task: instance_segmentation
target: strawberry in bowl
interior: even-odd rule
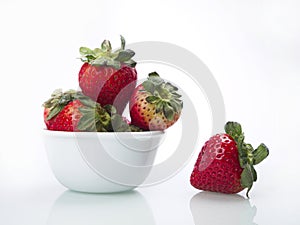
[[[132,96],[129,103],[131,122],[134,125],[146,131],[151,130],[165,130],[171,126],[179,119],[183,105],[181,98],[181,96],[178,92],[178,88],[170,83],[165,81],[160,77],[158,73],[153,72],[148,75],[148,79],[141,84],[136,87]]]
[[[56,89],[52,94],[50,99],[49,99],[43,104],[44,108],[44,121],[48,130],[63,131],[84,131],[107,132],[120,132],[141,131],[136,127],[129,124],[128,120],[117,113],[115,107],[111,105],[107,105],[103,107],[98,103],[93,101],[90,97],[83,95],[82,92],[71,90],[64,92],[60,89]]]
[[[110,41],[106,40],[103,41],[100,48],[91,49],[86,47],[80,47],[81,61],[84,62],[78,74],[79,85],[83,94],[89,97],[103,106],[109,104],[114,105],[120,115],[124,110],[136,85],[137,77],[137,73],[135,67],[136,63],[132,58],[135,54],[135,52],[129,49],[125,49],[125,40],[121,35],[121,48],[113,51]]]

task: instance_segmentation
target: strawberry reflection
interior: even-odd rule
[[[229,195],[211,192],[207,192],[203,191],[193,196],[190,202],[190,207],[193,217],[195,225],[205,224],[206,225],[220,225],[218,224],[227,225],[258,225],[253,222],[257,210],[255,206],[251,206],[249,200],[237,194]]]

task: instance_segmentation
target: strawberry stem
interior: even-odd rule
[[[135,67],[136,63],[132,58],[135,54],[135,52],[129,49],[125,49],[125,40],[123,36],[120,36],[121,40],[121,48],[117,49],[116,51],[112,51],[112,47],[110,41],[108,40],[104,40],[101,45],[101,48],[96,48],[93,50],[87,47],[80,47],[79,51],[81,56],[80,58],[82,62],[86,62],[94,66],[109,66],[118,69],[123,65],[125,65],[131,67]]]
[[[246,195],[249,199],[249,193],[254,183],[257,179],[257,174],[255,168],[254,170],[254,165],[256,165],[265,159],[269,154],[268,148],[264,144],[260,144],[255,151],[251,144],[244,143],[244,133],[242,132],[242,128],[240,124],[236,122],[227,122],[225,126],[225,132],[232,137],[235,141],[237,145],[239,155],[239,159],[240,165],[243,170],[241,176],[241,186],[248,189]]]
[[[161,78],[157,72],[152,72],[148,74],[148,79],[142,83],[144,90],[141,91],[147,91],[150,95],[146,99],[147,102],[151,104],[155,104],[156,108],[156,113],[163,112],[164,116],[168,119],[166,120],[172,121],[177,113],[180,113],[182,109],[183,105],[180,94],[178,94],[178,88],[174,86],[168,82],[166,82]]]

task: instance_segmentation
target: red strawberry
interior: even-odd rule
[[[131,128],[123,118],[123,117],[116,113],[116,109],[112,106],[108,105],[102,107],[97,103],[92,100],[88,97],[83,95],[81,92],[77,92],[73,90],[68,91],[63,93],[61,90],[56,90],[52,95],[50,99],[44,103],[44,119],[46,126],[48,130],[65,131],[97,131],[101,132],[110,131],[131,131]],[[135,127],[133,131],[138,131]]]
[[[191,185],[198,189],[203,190],[231,194],[240,192],[245,188],[247,188],[247,196],[253,184],[257,179],[257,175],[254,166],[259,163],[268,156],[269,152],[268,148],[264,144],[260,144],[256,150],[249,144],[244,143],[244,135],[240,124],[235,122],[228,122],[225,126],[226,134],[217,134],[209,139],[202,148],[197,160],[190,178]]]
[[[160,78],[156,72],[149,73],[148,79],[138,86],[136,88],[131,98],[129,105],[130,109],[131,123],[132,124],[144,130],[162,130],[166,129],[171,126],[179,119],[181,112],[183,104],[180,98],[182,96],[178,94],[178,88]]]
[[[92,50],[86,47],[81,47],[80,49],[81,59],[84,63],[81,68],[79,74],[79,85],[83,93],[99,103],[100,105],[104,106],[108,104],[113,105],[117,108],[117,112],[121,115],[129,100],[136,85],[137,77],[137,73],[135,68],[136,62],[131,59],[135,53],[129,49],[125,49],[125,40],[121,35],[121,48],[113,52],[109,40],[104,40],[100,48],[96,48]]]
[[[48,130],[69,131],[79,131],[78,126],[81,116],[82,118],[82,114],[79,109],[79,108],[85,106],[79,101],[81,100],[75,100],[70,102],[69,102],[58,114],[55,118],[51,119],[47,119],[49,115],[50,111],[50,109],[49,108],[45,108],[44,113],[44,120]]]

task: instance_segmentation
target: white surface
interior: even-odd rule
[[[83,45],[98,46],[104,37],[111,39],[114,45],[118,46],[120,34],[124,35],[128,42],[153,40],[170,42],[186,48],[198,55],[206,64],[214,75],[222,91],[226,107],[227,119],[238,121],[243,125],[247,141],[256,145],[263,141],[270,149],[270,157],[257,168],[259,178],[252,191],[250,200],[243,200],[236,196],[221,196],[200,193],[189,185],[189,176],[193,166],[196,154],[187,166],[176,176],[166,182],[156,186],[138,189],[136,194],[122,196],[122,202],[128,202],[127,214],[139,224],[142,216],[148,224],[162,225],[221,224],[243,224],[276,225],[300,223],[299,171],[300,145],[298,139],[299,130],[300,50],[300,28],[299,1],[268,0],[264,1],[253,0],[241,1],[235,0],[183,1],[62,1],[54,0],[50,2],[13,0],[0,2],[0,15],[1,33],[0,37],[1,85],[1,109],[0,114],[2,133],[0,155],[0,223],[8,225],[29,224],[33,225],[52,224],[74,224],[71,217],[77,218],[77,224],[110,224],[106,221],[111,217],[111,224],[116,223],[115,217],[123,210],[116,200],[103,207],[102,197],[92,198],[72,195],[70,205],[68,199],[70,195],[55,179],[48,164],[41,134],[43,125],[41,104],[55,88],[77,88],[77,74],[81,64],[78,58],[78,48]],[[194,95],[199,108],[199,117],[208,119],[200,123],[203,132],[200,134],[199,151],[203,143],[210,135],[210,120],[207,116],[207,104],[202,106],[196,91]],[[172,136],[167,136],[170,142],[177,137],[174,128]],[[240,223],[236,222],[233,212],[237,213]],[[219,214],[215,216],[215,222],[211,222],[215,212]],[[82,209],[78,208],[83,200]]]

